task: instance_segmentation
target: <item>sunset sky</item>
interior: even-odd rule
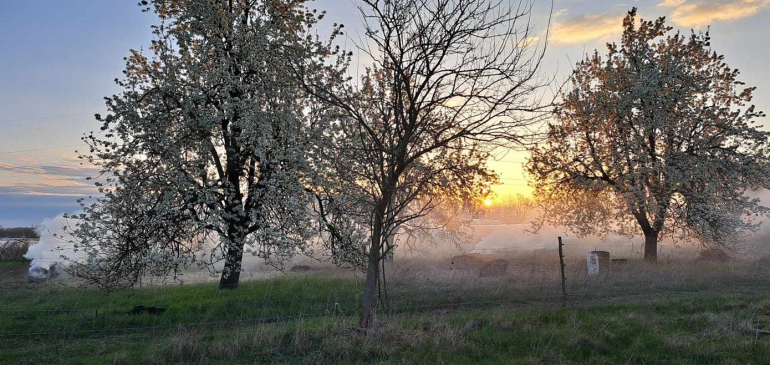
[[[112,80],[120,76],[128,50],[146,47],[150,39],[150,26],[155,20],[153,13],[141,13],[136,0],[116,1],[78,0],[66,1],[18,1],[0,0],[0,160],[0,226],[33,225],[63,212],[74,212],[77,208],[76,199],[94,192],[93,186],[83,179],[96,171],[79,165],[75,150],[82,147],[80,136],[98,128],[92,114],[105,112],[103,97],[119,91]],[[604,42],[618,40],[623,15],[635,5],[644,19],[666,15],[671,26],[684,31],[704,30],[710,25],[714,49],[725,56],[729,65],[742,71],[742,80],[758,88],[754,102],[760,110],[770,111],[770,69],[766,66],[770,58],[770,0],[642,0],[622,2],[599,0],[555,0],[544,73],[565,80],[573,64],[586,53],[598,48],[604,54]],[[326,34],[331,23],[345,23],[350,46],[363,37],[355,0],[316,0],[310,6],[329,11],[325,26],[319,28],[319,34]],[[529,194],[520,164],[527,156],[521,152],[510,152],[490,164],[500,173],[503,184],[495,190],[501,196],[518,192]],[[537,1],[533,19],[537,34],[544,36],[551,2]]]

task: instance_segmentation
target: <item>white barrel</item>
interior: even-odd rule
[[[592,251],[587,254],[587,272],[589,276],[591,276],[608,273],[610,268],[610,253],[606,251]]]

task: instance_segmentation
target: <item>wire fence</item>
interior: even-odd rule
[[[507,260],[520,260],[512,264],[528,267],[542,266],[543,262],[527,263],[521,261],[537,258],[547,261],[558,261],[558,244],[544,243],[536,245],[500,248],[473,248],[469,247],[439,248],[403,248],[400,254],[400,259],[407,260],[414,260],[431,259],[435,261],[442,262],[450,269],[460,271],[469,269],[454,264],[455,259],[461,259],[467,255],[478,255],[501,258]],[[605,242],[596,244],[569,243],[564,246],[566,257],[572,263],[573,275],[585,269],[584,265],[575,265],[575,261],[579,262],[585,259],[585,253],[596,250],[611,250],[613,258],[630,259],[636,259],[641,258],[643,254],[641,245],[636,245],[624,243],[610,243]],[[212,271],[198,271],[191,270],[180,273],[178,277],[172,279],[147,277],[145,281],[139,282],[139,288],[145,287],[156,287],[165,285],[190,284],[209,282],[219,277],[220,273]],[[240,275],[244,280],[277,278],[293,274],[288,264],[285,269],[279,270],[274,267],[266,267],[257,270],[243,269]],[[52,256],[24,257],[29,260],[43,260],[50,263],[62,260],[63,256]],[[659,250],[659,256],[665,260],[664,251],[670,255],[679,248],[673,246],[665,248],[661,246]],[[37,290],[37,287],[16,287],[14,290]],[[331,269],[336,271],[338,268],[330,266],[325,269],[314,269],[315,272]],[[558,266],[554,266],[553,270],[558,271]],[[68,286],[64,282],[59,285]],[[475,270],[479,267],[471,267]],[[359,272],[354,270],[354,274]]]
[[[21,326],[26,322],[43,321],[50,318],[62,327],[43,331],[34,329],[27,332],[9,329],[0,329],[0,339],[77,336],[92,334],[120,334],[128,332],[154,331],[224,325],[274,323],[314,318],[348,318],[360,312],[360,297],[363,281],[357,276],[346,288],[338,288],[326,295],[300,295],[286,296],[286,290],[297,289],[290,287],[283,288],[278,281],[264,281],[260,290],[254,290],[255,298],[247,300],[207,297],[212,291],[202,289],[196,292],[175,295],[165,287],[155,287],[157,297],[132,300],[136,305],[141,302],[162,308],[167,313],[157,316],[129,316],[136,313],[137,306],[120,303],[113,305],[81,305],[84,297],[96,293],[83,287],[77,294],[73,288],[52,286],[5,289],[7,294],[21,290],[36,291],[42,296],[49,295],[55,297],[59,288],[79,296],[73,301],[70,297],[66,302],[68,307],[40,308],[0,308],[0,315],[20,321]],[[501,306],[526,305],[531,302],[553,302],[566,299],[560,292],[559,266],[540,265],[537,269],[523,268],[530,275],[537,276],[537,280],[527,281],[525,289],[495,287],[495,283],[516,280],[516,275],[490,279],[493,285],[488,285],[476,275],[466,275],[468,270],[456,270],[457,275],[445,272],[438,282],[420,281],[419,285],[404,285],[405,289],[396,289],[388,293],[389,302],[387,316],[399,316],[446,310],[458,310]],[[571,265],[569,279],[572,286],[569,298],[618,298],[624,296],[692,292],[692,289],[674,290],[662,286],[652,290],[627,290],[618,293],[592,292],[584,265]],[[490,248],[488,252],[500,254],[512,252],[533,251],[530,247]],[[756,285],[744,285],[735,282],[729,290],[757,289]],[[598,245],[574,243],[566,247],[592,249]],[[555,247],[547,247],[547,254],[557,260]],[[254,273],[264,277],[276,277],[280,272]],[[197,315],[190,318],[184,318],[174,315],[193,312]],[[473,291],[492,287],[491,293],[479,294]],[[440,252],[463,253],[459,250],[433,250],[429,252]],[[200,299],[198,303],[185,303],[191,297]],[[54,299],[40,305],[57,305]],[[145,325],[137,322],[154,322]],[[573,288],[584,288],[580,292]]]

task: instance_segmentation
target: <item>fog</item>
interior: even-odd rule
[[[444,260],[460,254],[479,254],[511,259],[528,256],[534,253],[555,256],[558,248],[558,237],[562,237],[565,255],[569,259],[584,259],[587,252],[598,250],[610,252],[612,258],[629,259],[641,259],[643,255],[643,240],[641,236],[628,237],[619,235],[578,237],[563,227],[543,226],[534,234],[530,221],[532,214],[531,210],[526,218],[513,223],[481,217],[468,222],[469,233],[464,241],[448,240],[437,231],[429,232],[426,236],[410,240],[402,235],[396,241],[397,246],[394,255],[397,260]],[[37,230],[40,237],[40,241],[30,247],[24,257],[31,260],[30,270],[41,269],[48,270],[51,265],[58,262],[62,265],[85,258],[84,252],[76,250],[64,228],[73,226],[75,222],[59,215],[41,222]],[[280,273],[276,268],[289,269],[296,265],[333,268],[322,249],[316,249],[313,258],[298,254],[290,260],[280,263],[268,263],[264,259],[246,254],[243,261],[243,276],[247,278]],[[762,217],[760,230],[755,233],[749,233],[746,238],[747,244],[727,249],[729,255],[736,259],[751,259],[770,254],[770,219]],[[672,241],[669,237],[660,240],[658,256],[663,260],[673,258],[697,258],[700,250],[699,246],[690,241]],[[193,266],[186,274],[186,281],[211,280],[219,275]],[[762,203],[770,204],[770,190],[750,192],[749,197],[760,199]],[[223,263],[219,262],[212,267],[220,270]],[[214,242],[204,250],[210,250]]]
[[[63,262],[65,257],[69,260],[78,260],[85,257],[82,252],[78,252],[74,247],[72,243],[68,242],[71,238],[66,232],[65,227],[71,227],[74,222],[65,218],[62,213],[53,218],[43,220],[36,228],[40,238],[37,243],[30,246],[28,251],[24,256],[26,259],[31,260],[31,267],[40,267],[47,270],[52,264],[59,262]]]

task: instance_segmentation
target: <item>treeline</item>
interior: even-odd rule
[[[8,228],[0,226],[0,238],[30,238],[39,239],[39,236],[36,231],[34,227],[8,227]]]

